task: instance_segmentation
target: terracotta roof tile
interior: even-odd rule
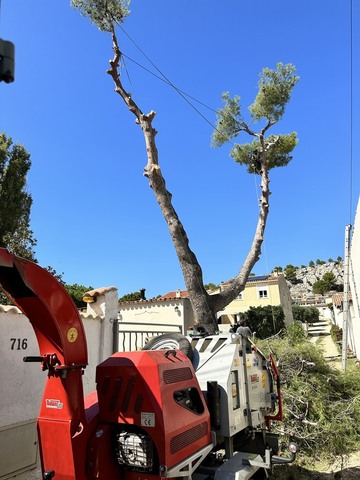
[[[337,307],[341,306],[344,301],[344,294],[345,293],[341,292],[332,295],[333,304]],[[353,300],[352,299],[351,292],[349,292],[349,301]]]
[[[173,291],[166,293],[167,294],[161,296],[160,298],[165,299],[187,298],[189,298],[189,295],[187,290],[175,290],[177,291]]]
[[[95,298],[108,292],[111,291],[117,290],[118,289],[114,286],[109,286],[111,287],[103,287],[85,292],[83,296],[94,297],[96,297]]]

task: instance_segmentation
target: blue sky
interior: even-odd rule
[[[270,213],[262,256],[253,271],[257,274],[268,273],[276,265],[307,265],[310,260],[344,257],[344,233],[346,224],[353,223],[360,190],[359,145],[356,140],[360,125],[360,29],[360,5],[353,0],[351,44],[351,0],[272,0],[244,0],[134,1],[131,5],[131,12],[118,36],[121,49],[128,58],[122,77],[123,82],[143,111],[155,110],[159,160],[176,208],[188,234],[191,247],[202,265],[205,282],[219,283],[236,275],[250,247],[258,215],[259,178],[250,175],[229,157],[229,145],[216,150],[210,146],[216,110],[221,106],[221,92],[240,95],[244,115],[256,95],[258,76],[263,67],[275,68],[278,62],[294,64],[300,77],[283,120],[273,129],[273,133],[298,132],[299,142],[289,167],[272,170]],[[39,263],[64,273],[65,282],[97,287],[116,285],[120,295],[146,288],[148,298],[185,286],[166,225],[143,173],[146,155],[142,133],[114,91],[112,81],[106,72],[112,53],[110,36],[98,30],[65,1],[43,0],[2,0],[0,37],[16,44],[16,81],[12,84],[0,83],[0,128],[29,150],[33,162],[27,185],[33,197],[31,225],[38,242],[36,253]],[[137,47],[141,49],[173,84],[202,103],[189,99],[201,115],[172,88],[138,66],[132,60],[153,71],[153,67]]]

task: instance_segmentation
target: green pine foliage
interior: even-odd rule
[[[297,136],[295,132],[290,133],[292,134],[285,134],[278,136],[270,135],[265,142],[265,146],[273,145],[268,150],[267,156],[268,160],[268,168],[271,169],[277,167],[286,166],[292,159],[291,153],[297,144]],[[229,154],[233,160],[241,165],[247,165],[249,173],[258,173],[254,159],[260,150],[259,140],[255,140],[250,144],[236,144]]]
[[[244,123],[244,120],[241,114],[240,98],[238,95],[231,99],[229,92],[223,92],[221,96],[225,106],[217,112],[218,120],[217,127],[214,132],[212,138],[212,146],[217,147],[221,146],[230,139],[236,137],[241,130]]]
[[[294,266],[290,264],[288,265],[286,265],[284,272],[286,279],[290,280],[295,278],[296,277],[296,273],[297,267]]]
[[[77,308],[82,308],[86,307],[87,304],[83,301],[83,295],[88,291],[93,290],[92,286],[87,287],[74,283],[76,284],[65,284],[64,286],[73,300]]]
[[[71,0],[71,6],[78,9],[83,16],[89,17],[92,22],[102,31],[111,32],[114,28],[115,24],[121,24],[130,12],[129,8],[130,0]]]
[[[258,121],[265,118],[272,123],[276,123],[281,119],[285,112],[285,108],[290,99],[292,91],[299,79],[295,72],[295,67],[290,64],[285,65],[279,62],[275,70],[264,68],[261,73],[258,86],[259,90],[254,102],[249,108],[253,120]]]
[[[126,294],[120,298],[119,299],[119,303],[124,302],[134,301],[138,301],[141,300],[141,292],[139,291],[135,292],[134,292]]]
[[[212,137],[212,146],[219,147],[244,132],[248,135],[253,137],[252,143],[233,144],[230,155],[237,163],[247,166],[247,172],[261,174],[262,168],[268,171],[273,168],[287,165],[292,159],[291,153],[297,145],[298,141],[296,133],[264,136],[267,130],[277,123],[285,113],[285,109],[290,99],[292,91],[299,79],[295,72],[295,66],[288,64],[277,63],[276,69],[264,68],[260,74],[257,97],[249,108],[250,121],[246,122],[242,114],[239,96],[230,97],[229,92],[224,92],[221,97],[225,105],[217,111],[217,125]],[[254,131],[252,125],[261,121],[264,125],[260,127],[258,132]]]
[[[336,280],[335,276],[332,272],[328,272],[323,275],[322,279],[319,280],[313,283],[313,293],[315,294],[319,294],[323,295],[331,290],[338,290],[337,286],[336,285]]]

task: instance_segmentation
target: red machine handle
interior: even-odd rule
[[[277,392],[278,408],[278,412],[274,415],[270,415],[266,417],[266,420],[269,428],[272,420],[277,420],[282,421],[283,419],[283,415],[282,400],[281,391],[280,378],[279,373],[272,355],[271,354],[269,358],[271,366],[271,367],[276,383]]]
[[[39,345],[41,355],[55,354],[60,362],[60,368],[85,366],[88,362],[86,338],[82,321],[76,306],[67,291],[51,274],[33,262],[18,257],[4,248],[0,248],[0,284],[5,293],[20,309],[29,319],[35,331]]]

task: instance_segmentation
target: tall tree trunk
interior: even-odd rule
[[[121,55],[115,31],[112,29],[112,36],[114,56],[110,63],[110,68],[107,73],[111,75],[115,85],[115,92],[119,94],[131,113],[135,115],[136,121],[142,129],[146,145],[147,163],[144,171],[165,219],[179,260],[187,290],[192,303],[196,322],[204,326],[209,334],[217,333],[218,329],[216,313],[229,303],[244,289],[248,276],[259,257],[268,213],[269,181],[267,169],[263,169],[261,186],[262,192],[260,203],[260,214],[253,242],[244,264],[235,279],[227,289],[216,295],[209,295],[204,288],[202,269],[194,253],[190,248],[188,237],[172,203],[172,195],[167,189],[158,161],[158,153],[155,139],[157,132],[151,124],[155,116],[154,110],[145,115],[134,101],[129,93],[125,91],[120,79],[119,66]]]

